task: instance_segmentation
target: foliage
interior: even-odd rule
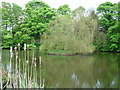
[[[66,4],[62,5],[57,9],[58,14],[61,15],[70,15],[71,11],[68,5]]]
[[[90,53],[94,51],[94,47],[92,43],[93,43],[94,33],[97,27],[97,23],[95,18],[94,20],[89,13],[88,16],[84,16],[84,14],[82,14],[78,20],[72,19],[72,17],[68,16],[64,16],[64,15],[57,18],[56,19],[56,20],[51,23],[51,26],[48,32],[45,32],[43,38],[43,43],[41,47],[41,49],[54,50],[59,50],[72,51],[80,53]]]
[[[26,43],[30,45],[30,46],[34,46],[36,43],[38,47],[39,46],[40,38],[43,32],[45,32],[48,27],[51,20],[54,19],[55,14],[56,14],[54,10],[55,9],[50,8],[48,5],[41,1],[37,1],[33,0],[35,1],[31,1],[26,4],[26,8],[23,10],[17,5],[13,3],[12,5],[8,3],[3,2],[2,7],[3,5],[2,10],[4,10],[3,13],[2,23],[3,23],[2,25],[5,30],[2,30],[5,31],[5,32],[3,32],[3,40],[4,38],[3,43],[4,41],[3,46],[3,48],[9,48],[10,44],[15,45],[18,43],[22,44],[22,47],[24,43]],[[8,40],[10,39],[5,39],[6,35],[8,35],[8,33],[5,34],[6,31],[7,29],[7,32],[9,28],[10,30],[9,34],[12,35],[11,41],[13,41],[9,43]]]
[[[84,14],[85,10],[85,8],[81,6],[72,11],[72,14],[73,18],[77,19],[80,18],[80,15]]]
[[[107,41],[108,43],[107,39],[107,35],[103,32],[96,31],[96,33],[94,35],[94,44],[96,48],[96,50],[103,51],[107,51],[108,49]]]
[[[2,2],[2,27],[3,37],[2,35],[3,39],[3,44],[2,42],[3,48],[9,48],[12,44],[13,46],[14,40],[14,34],[12,33],[14,33],[13,29],[15,29],[13,28],[17,26],[16,25],[20,22],[21,18],[20,16],[22,15],[22,10],[21,12],[22,8],[21,7],[13,3],[11,4],[4,2]]]
[[[99,5],[98,9],[97,7],[98,18],[99,16],[98,21],[98,25],[99,25],[98,29],[99,27],[97,34],[98,35],[97,38],[94,39],[96,39],[95,42],[97,49],[97,50],[104,51],[112,51],[119,52],[120,50],[120,32],[118,28],[119,24],[118,26],[118,13],[119,7],[118,9],[118,4],[114,3],[116,4],[112,4],[111,2],[106,2],[104,3]],[[104,35],[102,36],[99,34],[103,33]],[[101,40],[100,41],[100,42],[97,41]],[[103,38],[103,42],[102,40]]]
[[[22,14],[21,10],[22,12],[22,8],[16,4],[14,3],[10,4],[5,2],[2,2],[2,24],[3,28],[5,28],[7,30],[11,30],[12,32],[12,30],[16,24],[20,21],[21,18],[20,17]]]
[[[108,30],[109,38],[110,50],[113,51],[120,51],[120,32],[118,28],[118,23],[117,23],[113,26],[111,26]]]
[[[1,17],[2,15],[2,28],[1,26],[2,31],[2,35],[1,35],[3,40],[2,43],[2,47],[4,48],[8,48],[11,46],[16,46],[19,42],[23,48],[24,43],[28,44],[32,49],[35,45],[39,48],[40,45],[42,45],[41,48],[44,49],[48,49],[52,50],[52,49],[73,51],[80,52],[90,52],[94,51],[94,45],[96,48],[96,50],[101,51],[112,51],[119,52],[120,50],[120,29],[119,31],[120,26],[118,20],[119,22],[120,15],[118,14],[120,5],[116,3],[106,2],[99,5],[97,9],[97,15],[95,11],[91,9],[87,11],[81,6],[72,11],[71,10],[67,4],[61,5],[58,9],[52,8],[47,4],[40,0],[32,0],[26,4],[24,9],[21,8],[21,7],[14,3],[11,4],[6,2],[2,2],[2,6],[0,9],[2,12]],[[98,26],[97,28],[97,24],[98,22]]]

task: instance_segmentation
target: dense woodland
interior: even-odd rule
[[[15,47],[19,42],[21,45],[21,47],[23,47],[25,42],[29,48],[33,48],[35,44],[39,50],[59,50],[76,52],[81,53],[90,53],[94,51],[107,51],[120,52],[120,30],[119,15],[120,7],[119,3],[115,3],[107,2],[100,4],[96,10],[91,9],[87,10],[85,10],[85,8],[81,6],[72,11],[67,4],[60,6],[58,9],[52,8],[47,4],[42,1],[33,0],[33,1],[28,2],[25,6],[25,8],[23,8],[14,3],[11,4],[6,2],[2,2],[2,7],[0,7],[0,8],[2,12],[2,26],[0,26],[2,29],[2,47],[4,48],[8,48],[11,46]]]

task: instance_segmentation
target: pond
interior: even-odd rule
[[[34,82],[35,80],[38,85],[38,86],[42,83],[44,83],[45,87],[50,88],[118,88],[118,74],[119,76],[118,69],[118,62],[120,55],[120,53],[113,53],[101,52],[97,52],[93,54],[87,55],[65,56],[52,56],[40,53],[38,50],[18,51],[14,51],[13,54],[13,58],[10,58],[10,51],[8,50],[2,50],[2,61],[0,64],[0,66],[5,68],[8,72],[11,70],[11,72],[15,72],[19,73],[24,76],[26,74],[27,81],[26,83],[30,80],[31,80],[35,77]],[[16,52],[18,52],[18,57],[16,57]]]

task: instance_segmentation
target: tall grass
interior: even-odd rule
[[[30,59],[30,50],[28,48],[30,47],[25,44],[24,45],[24,50],[22,52],[22,58],[21,56],[20,45],[19,43],[17,48],[16,46],[13,51],[13,49],[14,48],[10,47],[10,68],[8,72],[7,79],[5,85],[4,84],[3,88],[44,88],[44,82],[41,81],[43,81],[41,75],[42,74],[41,71],[41,61],[41,57],[40,57],[37,59],[35,55],[35,49],[37,47],[34,47],[34,49],[31,51],[33,52],[32,59]],[[37,72],[37,69],[39,69],[40,71],[40,72]],[[39,64],[38,65],[40,66],[38,66],[37,66],[37,62],[39,62]],[[41,74],[39,74],[37,73],[40,73]],[[37,78],[39,77],[40,77],[41,78]],[[38,67],[40,68],[36,68]],[[40,75],[40,76],[38,76],[39,75]]]

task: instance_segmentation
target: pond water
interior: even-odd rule
[[[49,88],[118,88],[119,84],[118,77],[119,74],[118,69],[118,61],[120,58],[120,53],[115,53],[99,52],[89,55],[85,55],[67,56],[51,56],[44,54],[40,53],[39,51],[31,50],[24,52],[26,51],[19,51],[18,54],[18,61],[16,61],[15,52],[13,53],[12,64],[11,63],[12,67],[10,65],[10,51],[8,50],[2,50],[2,61],[0,64],[0,65],[9,71],[9,70],[11,67],[13,71],[17,68],[17,69],[20,68],[18,71],[23,75],[25,70],[27,73],[27,77],[29,76],[30,78],[31,72],[33,76],[31,76],[32,78],[35,74],[37,83],[43,82],[44,81],[45,86]],[[34,56],[36,59],[36,66],[33,65],[35,64],[33,58]],[[17,64],[18,66],[18,67],[16,66]],[[19,61],[19,65],[18,63]],[[27,61],[27,65],[26,63]]]

